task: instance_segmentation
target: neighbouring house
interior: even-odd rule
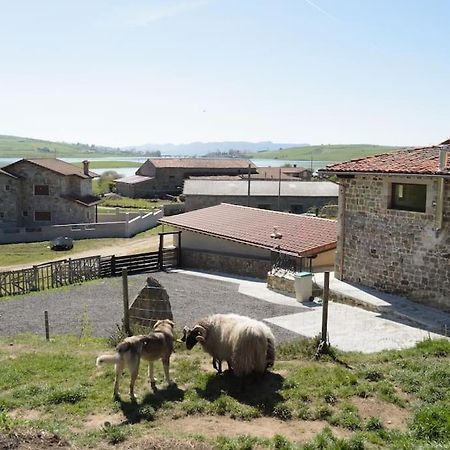
[[[96,206],[100,199],[92,194],[92,178],[98,176],[89,170],[89,161],[84,161],[83,169],[57,159],[23,159],[0,168],[0,189],[1,193],[0,206],[0,229],[8,230],[20,227],[33,228],[46,225],[77,223],[90,223],[96,221]]]
[[[239,159],[217,159],[195,158],[157,158],[155,159],[148,159],[136,172],[133,176],[122,178],[116,180],[116,189],[117,193],[123,196],[134,198],[147,198],[160,197],[167,194],[176,195],[182,193],[184,180],[190,176],[231,175],[237,175],[250,172],[255,174],[256,168],[249,160]]]
[[[266,180],[252,180],[226,179],[197,178],[185,180],[183,192],[185,200],[185,210],[190,211],[216,205],[222,203],[228,203],[265,209],[296,213],[303,213],[309,210],[322,207],[326,205],[338,203],[338,185],[331,182],[317,181],[290,181],[282,179],[278,181]]]
[[[450,140],[436,146],[405,149],[397,152],[377,155],[331,165],[318,172],[322,174],[335,176],[340,184],[339,205],[339,225],[336,264],[336,277],[342,280],[358,283],[384,291],[405,296],[421,303],[450,311]]]
[[[273,265],[288,262],[293,270],[319,270],[334,266],[337,231],[336,221],[314,217],[278,212],[223,203],[215,206],[160,219],[160,223],[169,225],[180,232],[178,245],[181,249],[181,266],[185,267],[265,278]]]

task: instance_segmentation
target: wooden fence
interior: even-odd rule
[[[159,251],[122,256],[111,256],[103,257],[97,256],[75,259],[66,259],[38,265],[28,268],[14,271],[0,272],[0,297],[16,295],[53,288],[99,278],[117,276],[121,274],[123,268],[127,268],[129,274],[133,274],[145,272],[153,272],[179,267],[179,249],[164,248]]]

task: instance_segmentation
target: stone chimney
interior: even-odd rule
[[[83,163],[83,171],[85,175],[89,176],[89,162],[88,160],[84,160]]]

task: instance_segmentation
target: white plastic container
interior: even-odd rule
[[[312,280],[313,274],[309,272],[296,272],[294,275],[294,283],[296,298],[297,301],[302,302],[310,301],[313,299],[312,294]]]

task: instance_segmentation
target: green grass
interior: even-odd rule
[[[149,210],[155,208],[160,208],[164,204],[170,202],[166,200],[154,199],[128,198],[128,197],[115,198],[105,197],[101,199],[100,205],[104,207],[108,207],[132,209],[140,209]]]
[[[449,340],[424,341],[412,349],[400,351],[387,351],[369,355],[337,352],[336,356],[351,365],[352,370],[328,357],[318,361],[312,357],[313,340],[306,340],[280,346],[275,370],[256,385],[250,385],[242,392],[234,377],[226,373],[221,376],[204,369],[211,361],[199,348],[189,353],[178,344],[171,366],[172,374],[179,386],[166,388],[160,384],[154,393],[145,384],[146,365],[142,363],[137,384],[138,402],[132,403],[125,394],[120,401],[112,401],[113,367],[106,365],[101,369],[94,368],[95,357],[107,349],[107,340],[91,338],[85,329],[79,336],[58,336],[49,342],[40,337],[27,335],[0,339],[0,435],[11,433],[16,435],[41,430],[57,435],[75,446],[114,445],[124,441],[138,449],[140,440],[150,436],[160,442],[156,448],[279,449],[345,449],[400,448],[405,449],[428,448],[450,448],[450,403],[448,382],[450,345]],[[327,423],[315,437],[305,442],[296,442],[278,433],[274,422],[271,439],[255,435],[239,434],[239,424],[243,421],[251,423],[258,417],[271,417],[294,429],[298,427],[298,418],[310,421],[322,420]],[[409,419],[403,429],[387,428],[382,418],[373,411],[364,421],[353,400],[360,398],[360,385],[372,386],[367,393],[382,406],[391,403],[408,413]],[[195,438],[179,429],[177,419],[200,418],[205,416],[228,417],[236,420],[236,438],[217,431],[217,436],[204,434],[200,424]],[[379,398],[389,384],[394,394],[404,400],[401,406],[391,397]],[[85,423],[96,414],[103,418],[95,428],[87,428]],[[156,376],[162,380],[162,364],[156,363]],[[126,392],[128,373],[121,382],[122,392]],[[337,430],[345,430],[347,438],[339,438]],[[437,384],[432,392],[428,388],[429,384]]]
[[[26,158],[39,157],[43,158],[66,157],[84,157],[125,155],[116,149],[105,147],[97,147],[79,143],[74,144],[48,141],[44,140],[12,136],[0,135],[0,157],[17,157]]]
[[[402,147],[385,146],[361,144],[345,144],[343,145],[324,145],[297,147],[274,151],[263,151],[255,153],[250,156],[254,159],[262,158],[267,159],[294,160],[310,160],[311,158],[316,161],[343,161],[383,153],[392,152],[400,149]]]
[[[125,243],[131,243],[135,240],[150,236],[156,236],[162,229],[162,225],[158,226],[150,230],[138,234],[131,238],[114,238],[88,239],[78,240],[74,241],[74,249],[65,251],[54,251],[50,249],[48,241],[27,243],[11,244],[4,244],[0,245],[1,259],[1,267],[7,267],[17,265],[33,264],[39,262],[58,259],[72,258],[76,258],[77,253],[98,248],[117,245]],[[167,225],[165,229],[167,232]]]

